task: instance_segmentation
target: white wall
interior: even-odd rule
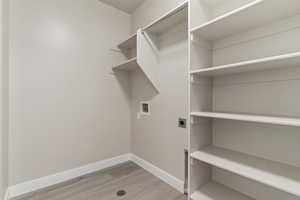
[[[1,200],[4,196],[8,186],[8,108],[8,51],[8,0],[2,0],[0,3],[1,21],[0,19],[1,26],[0,24],[1,29],[0,34],[0,44],[1,50],[0,57],[0,91],[1,95],[0,102],[0,198]]]
[[[108,158],[130,152],[130,105],[128,99],[128,86],[122,84],[125,80],[118,80],[111,72],[111,66],[121,59],[120,55],[109,50],[130,34],[130,16],[127,14],[101,3],[97,0],[11,0],[10,13],[11,38],[10,49],[10,171],[9,180],[12,185]]]
[[[142,28],[150,23],[154,20],[168,12],[170,10],[174,8],[185,1],[186,0],[145,0],[145,2],[137,8],[135,12],[132,15],[132,30],[133,34],[138,28]]]
[[[131,74],[132,104],[132,149],[133,153],[180,179],[184,181],[184,149],[186,145],[187,133],[187,129],[178,128],[177,121],[179,117],[187,118],[187,73],[188,67],[187,29],[186,25],[181,25],[175,27],[159,37],[160,42],[159,58],[160,56],[159,73],[159,94],[157,94],[149,82],[145,77],[141,71],[136,71]],[[138,27],[142,27],[159,17],[178,5],[184,1],[172,0],[167,1],[155,0],[147,0],[132,14],[132,26],[134,31]],[[151,109],[151,115],[142,117],[141,119],[137,119],[137,113],[139,110],[139,101],[150,101]]]

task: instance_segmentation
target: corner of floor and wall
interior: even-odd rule
[[[187,69],[188,56],[187,33],[179,34],[174,38],[168,37],[168,33],[160,36],[161,47],[161,89],[158,95],[140,70],[132,71],[130,75],[116,76],[110,68],[123,59],[122,55],[114,50],[117,44],[134,32],[183,2],[183,0],[147,0],[136,9],[131,15],[95,0],[87,1],[54,0],[50,1],[40,0],[9,0],[10,5],[4,9],[9,22],[9,43],[2,54],[8,60],[2,59],[1,69],[7,76],[2,75],[1,86],[1,98],[1,109],[7,109],[1,117],[2,126],[1,131],[1,182],[0,195],[5,199],[12,198],[89,173],[124,162],[130,161],[134,162],[183,193],[184,175],[184,150],[187,146],[187,130],[177,127],[178,118],[187,118]],[[138,117],[140,101],[149,101],[151,106],[151,116]],[[175,32],[183,27],[175,27],[168,32]]]

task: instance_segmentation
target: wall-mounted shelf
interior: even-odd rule
[[[136,48],[137,44],[137,34],[135,34],[129,37],[129,38],[118,45],[118,48],[121,49],[131,49]]]
[[[247,72],[252,71],[259,71],[273,69],[281,68],[294,67],[300,67],[300,52],[296,52],[298,53],[293,53],[276,56],[258,59],[231,64],[212,67],[199,69],[200,70],[194,70],[189,73],[192,74],[198,74],[202,76],[218,76],[231,74]]]
[[[245,177],[262,183],[292,194],[300,196],[300,168],[284,164],[277,162],[264,159],[241,153],[212,146],[203,149],[195,152],[191,154],[191,157],[195,159],[229,171],[234,173]]]
[[[121,63],[113,67],[113,70],[119,70],[130,71],[135,69],[139,67],[138,63],[137,62],[137,58],[135,58],[137,57],[133,58],[124,62]]]
[[[125,61],[117,65],[112,67],[112,71],[125,71],[129,72],[136,69],[140,69],[153,86],[158,93],[158,82],[157,78],[158,74],[158,64],[157,59],[155,53],[152,48],[149,44],[148,40],[142,32],[140,28],[135,35],[133,35],[117,46],[128,60]]]
[[[188,1],[185,1],[185,2],[181,4],[164,15],[151,23],[147,26],[143,28],[143,31],[148,31],[155,34],[159,35],[169,29],[173,27],[177,24],[179,24],[187,20],[188,16]]]
[[[278,0],[257,0],[253,2],[234,10],[216,18],[201,25],[191,30],[192,33],[204,38],[208,40],[214,40],[218,39],[241,32],[257,27],[261,26],[268,23],[284,18],[295,15],[300,13],[300,1],[296,0],[284,0],[286,1]]]
[[[243,1],[231,0],[224,1],[216,0],[196,0],[190,1],[189,56],[189,96],[190,108],[189,148],[191,161],[189,179],[190,189],[189,198],[196,200],[225,200],[250,198],[255,199],[279,199],[292,200],[300,198],[300,158],[297,153],[300,149],[300,145],[296,143],[300,138],[300,110],[296,103],[300,100],[299,92],[300,60],[299,25],[300,21],[300,0],[247,0]]]
[[[191,195],[191,199],[194,200],[255,200],[251,198],[240,193],[229,188],[225,186],[214,182],[210,182],[205,185]]]
[[[188,1],[186,1],[181,4],[153,22],[144,28],[137,31],[137,33],[131,36],[127,39],[118,45],[118,47],[125,56],[129,59],[113,67],[113,70],[117,70],[130,71],[135,69],[140,68],[157,92],[159,92],[159,82],[158,78],[159,72],[159,60],[157,54],[153,48],[154,43],[150,42],[151,38],[145,33],[147,32],[158,35],[171,28],[177,24],[181,23],[188,18]]]
[[[279,125],[293,126],[300,127],[300,119],[296,118],[292,118],[274,117],[267,116],[251,115],[233,114],[229,113],[225,113],[207,112],[193,112],[192,111],[191,116],[198,117],[204,117],[209,118],[222,119],[233,120],[242,121],[253,122],[270,124]]]

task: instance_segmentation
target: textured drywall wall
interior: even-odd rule
[[[130,16],[97,0],[51,0],[11,0],[10,11],[10,32],[11,36],[10,49],[10,167],[10,185],[13,185],[91,163],[130,152],[130,105],[128,99],[128,87],[125,80],[119,79],[111,73],[111,67],[122,58],[119,54],[110,50],[118,43],[130,35]]]
[[[187,24],[185,23],[168,30],[158,38],[159,48],[158,54],[160,62],[158,76],[160,82],[158,95],[150,83],[145,77],[142,72],[137,70],[131,74],[132,104],[132,147],[133,153],[157,166],[172,175],[184,181],[184,152],[187,142],[187,130],[177,127],[177,121],[179,117],[187,118],[188,107],[187,100],[188,55]],[[144,27],[153,20],[163,15],[184,1],[172,0],[165,1],[151,0],[147,0],[132,14],[132,30],[134,31],[139,27]],[[139,120],[136,115],[139,111],[141,101],[150,101],[151,116],[142,116]]]

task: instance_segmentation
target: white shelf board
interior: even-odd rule
[[[142,29],[144,31],[148,31],[155,34],[159,34],[158,35],[171,28],[177,24],[179,24],[188,19],[188,1],[186,1],[181,4],[167,13],[151,23]]]
[[[191,195],[191,199],[194,200],[255,200],[243,194],[229,188],[225,186],[214,182],[210,182],[202,187]]]
[[[263,58],[254,60],[247,61],[231,64],[218,66],[207,68],[203,68],[198,70],[194,70],[189,73],[191,74],[198,74],[202,76],[218,76],[231,74],[247,72],[254,71],[261,71],[265,70],[281,68],[294,67],[300,67],[300,52],[296,52],[298,53],[293,53],[276,56]]]
[[[137,62],[137,58],[135,58],[137,57],[133,58],[124,62],[121,63],[117,65],[112,68],[114,70],[119,70],[130,71],[136,69],[138,67],[139,67]]]
[[[210,146],[198,151],[191,154],[191,157],[195,159],[212,165],[253,180],[270,186],[280,190],[300,197],[300,168],[280,163],[237,152],[216,147]]]
[[[122,50],[123,49],[131,49],[136,48],[137,44],[137,34],[135,34],[133,35],[126,40],[119,44],[118,47],[118,48]]]
[[[198,117],[205,117],[209,118],[222,119],[233,120],[242,121],[253,122],[270,124],[279,125],[293,126],[300,127],[300,118],[295,118],[275,117],[267,116],[255,115],[251,115],[237,114],[227,113],[207,112],[193,112],[192,111],[191,116]]]
[[[191,32],[205,39],[210,40],[216,40],[233,34],[238,33],[273,22],[274,21],[289,17],[300,13],[300,0],[256,0],[248,4],[225,14],[192,29]]]

